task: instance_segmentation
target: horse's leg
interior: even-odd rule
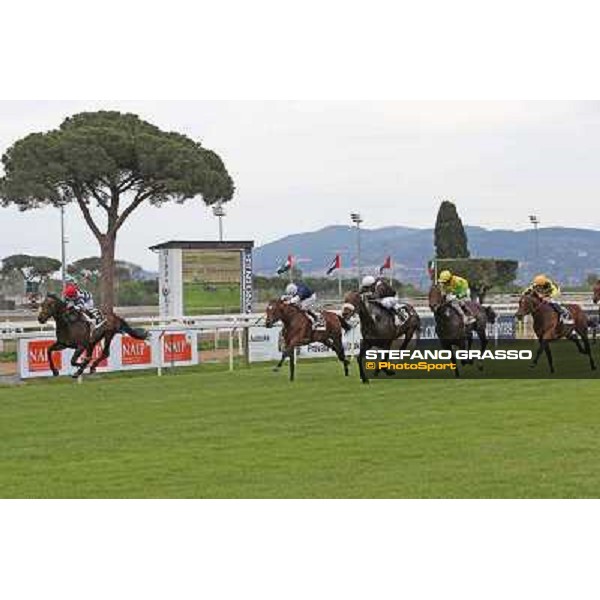
[[[366,376],[363,363],[365,356],[367,348],[367,341],[363,338],[360,343],[358,360],[359,372],[360,379],[363,384],[370,384],[369,380]]]
[[[282,351],[280,360],[279,361],[277,364],[273,369],[274,372],[278,372],[282,366],[286,359],[287,355],[285,351]]]
[[[324,345],[334,351],[339,361],[343,363],[345,376],[349,376],[349,372],[348,368],[349,362],[345,355],[341,333],[332,333],[330,337],[322,341]]]
[[[544,349],[547,359],[549,367],[551,373],[554,373],[553,359],[552,354],[550,348],[550,344],[548,339],[544,339],[543,343],[544,345]]]
[[[532,362],[530,365],[530,368],[534,368],[537,366],[539,359],[541,355],[544,350],[543,338],[541,336],[539,337],[538,338],[538,347],[536,353]]]
[[[481,347],[482,354],[487,348],[488,344],[488,340],[485,325],[483,328],[476,330],[480,341]],[[477,361],[477,366],[478,370],[483,371],[483,361]]]
[[[585,329],[579,332],[580,337],[581,335],[584,351],[584,353],[588,355],[589,362],[591,371],[596,369],[595,361],[594,361],[588,336],[587,332]]]
[[[415,333],[418,327],[418,326],[414,324],[407,328],[407,329],[404,334],[404,338],[402,343],[399,350],[403,350],[407,348]]]
[[[92,347],[92,353],[94,347],[101,341],[103,341],[103,350],[101,354],[98,358],[94,360],[90,366],[90,373],[94,374],[100,362],[106,359],[110,356],[110,347],[115,334],[110,332],[109,334],[105,335],[103,340],[97,340]]]
[[[59,376],[59,372],[56,368],[52,357],[52,353],[56,351],[60,351],[66,347],[60,342],[56,341],[54,344],[49,347],[47,351],[48,357],[49,366],[51,370],[54,377]]]
[[[454,346],[450,345],[451,358],[451,362],[455,364],[455,367],[454,372],[455,378],[459,378],[460,377],[460,373],[456,356],[456,351]]]
[[[289,367],[290,381],[294,381],[295,375],[295,361],[296,357],[295,346],[292,346],[292,347],[288,349],[289,361]]]
[[[73,366],[77,367],[77,371],[72,375],[72,378],[76,379],[81,376],[92,359],[93,346],[88,343],[82,346],[77,349],[71,363]],[[84,351],[86,352],[86,357],[80,362],[75,362],[75,358],[77,355],[77,359]]]

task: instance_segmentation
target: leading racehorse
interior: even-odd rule
[[[532,315],[534,331],[539,342],[539,347],[530,367],[535,367],[543,351],[546,355],[550,371],[554,373],[553,359],[550,347],[550,342],[561,338],[569,339],[574,342],[580,353],[588,355],[591,371],[596,368],[588,338],[588,317],[578,304],[565,304],[574,321],[572,325],[566,325],[562,323],[556,310],[534,291],[527,291],[521,295],[516,316],[518,320],[527,315]],[[577,336],[581,338],[581,344]]]
[[[290,380],[294,381],[295,371],[295,348],[315,342],[319,342],[330,348],[335,352],[338,359],[344,364],[344,375],[348,376],[348,361],[345,355],[342,340],[342,330],[349,330],[350,326],[337,314],[331,311],[321,311],[324,323],[324,329],[314,329],[310,318],[299,308],[280,299],[274,299],[269,302],[266,308],[265,326],[269,328],[279,321],[283,324],[283,337],[284,345],[281,363],[287,357],[289,361]]]
[[[439,285],[434,283],[429,290],[428,301],[430,309],[433,313],[436,325],[436,333],[443,349],[451,351],[453,356],[452,362],[456,363],[454,356],[455,349],[465,349],[470,350],[473,342],[473,332],[477,333],[481,346],[481,352],[485,351],[488,343],[486,331],[487,323],[495,323],[496,315],[491,307],[484,307],[474,301],[467,302],[467,306],[475,320],[472,325],[466,326],[463,317],[453,305],[445,299],[442,291]],[[460,376],[458,365],[454,372],[456,377]],[[472,364],[473,361],[464,361],[463,364]]]
[[[54,376],[59,375],[52,358],[52,352],[62,350],[67,348],[75,350],[71,362],[72,366],[78,369],[71,377],[77,378],[81,375],[92,360],[92,355],[94,348],[98,343],[103,342],[103,350],[100,356],[94,360],[90,366],[90,373],[94,373],[99,363],[108,357],[110,353],[110,345],[114,336],[118,333],[125,333],[136,339],[145,340],[149,334],[143,330],[133,328],[122,318],[112,313],[105,315],[105,320],[103,324],[92,330],[92,325],[68,308],[66,303],[54,294],[48,294],[41,304],[38,313],[38,321],[44,325],[51,317],[56,321],[56,342],[48,348],[48,356],[50,368]],[[85,355],[79,363],[78,361],[85,351]]]
[[[407,318],[401,323],[397,325],[393,314],[376,301],[364,297],[357,290],[346,294],[344,300],[348,307],[348,316],[352,313],[358,314],[360,320],[362,340],[361,340],[358,363],[360,378],[363,383],[369,383],[364,370],[363,360],[368,349],[375,347],[385,350],[389,349],[394,341],[404,336],[400,349],[405,349],[415,334],[419,335],[421,322],[418,314],[411,305],[405,304]]]

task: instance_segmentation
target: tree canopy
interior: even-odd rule
[[[85,279],[99,279],[101,275],[102,261],[100,256],[93,256],[79,259],[68,265],[67,269],[68,273],[76,278]],[[130,262],[119,260],[115,260],[114,265],[114,274],[117,280],[121,281],[133,279],[139,279],[143,270],[140,266]]]
[[[12,273],[19,273],[26,282],[42,282],[47,280],[51,275],[60,270],[62,263],[58,260],[50,257],[42,256],[35,256],[20,254],[18,255],[12,255],[7,257],[2,260],[2,267],[1,271],[3,275],[8,275]]]
[[[467,243],[467,237],[461,220],[453,203],[449,201],[443,201],[440,205],[436,220],[434,236],[434,241],[437,258],[468,258],[470,255]]]
[[[0,200],[4,206],[13,205],[24,211],[47,205],[59,206],[73,202],[78,205],[87,224],[99,242],[102,260],[103,304],[112,309],[115,244],[118,231],[133,211],[143,203],[159,206],[169,201],[182,202],[200,196],[206,204],[230,201],[234,192],[234,185],[219,155],[181,133],[164,131],[132,114],[124,114],[113,111],[79,113],[66,119],[57,130],[31,134],[19,140],[7,150],[2,158],[5,174],[0,180]],[[98,220],[90,209],[96,205],[104,217]]]

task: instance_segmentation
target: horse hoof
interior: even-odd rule
[[[530,369],[532,369],[536,367],[537,365],[535,363],[531,363],[529,366]]]
[[[363,382],[361,383],[366,384],[370,384],[370,380],[366,379],[361,381]]]
[[[59,372],[57,371],[52,373],[53,377],[57,377],[59,376]]]

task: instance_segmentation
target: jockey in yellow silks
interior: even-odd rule
[[[468,280],[457,275],[448,270],[444,270],[439,274],[438,281],[439,285],[445,300],[452,304],[455,309],[463,318],[466,326],[473,324],[475,320],[471,313],[469,308],[465,302],[470,299],[470,290]]]
[[[553,307],[559,315],[562,321],[566,324],[573,324],[573,319],[568,309],[556,300],[554,299],[560,295],[560,289],[558,285],[547,276],[543,274],[539,274],[534,277],[532,282],[525,292],[534,292]]]

